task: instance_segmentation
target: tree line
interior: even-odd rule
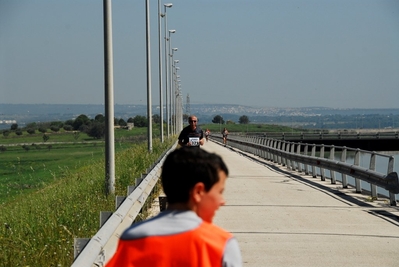
[[[236,123],[230,120],[225,121],[222,116],[218,115],[217,115],[212,119],[212,123],[221,124],[234,124]],[[244,115],[243,115],[239,117],[239,124],[248,124],[250,121],[248,116]]]
[[[65,121],[37,122],[28,123],[24,128],[20,128],[17,123],[11,125],[10,130],[3,130],[2,134],[5,138],[12,132],[19,136],[26,132],[29,134],[34,134],[37,132],[43,133],[43,141],[46,142],[49,138],[49,136],[45,134],[49,131],[55,133],[60,131],[60,130],[86,133],[87,135],[96,139],[102,139],[105,135],[105,115],[99,114],[92,118],[84,114],[81,114],[74,119],[70,119]],[[146,116],[137,115],[126,120],[122,118],[114,118],[114,126],[123,128],[127,128],[128,123],[132,123],[135,127],[148,127],[148,121]],[[220,115],[216,115],[212,121],[213,123],[228,124],[233,124],[236,122],[226,121]],[[248,116],[244,115],[239,118],[239,124],[248,124],[250,121]],[[160,124],[160,116],[156,114],[152,116],[152,122],[156,124]],[[186,117],[188,117],[185,113]]]
[[[96,139],[102,139],[105,135],[105,116],[101,114],[96,115],[93,119],[84,114],[82,114],[73,119],[64,121],[36,122],[29,123],[21,129],[17,123],[12,124],[9,130],[7,129],[2,131],[3,136],[6,137],[13,132],[19,136],[26,132],[29,134],[34,134],[37,132],[43,133],[43,140],[47,141],[49,137],[45,134],[48,132],[59,132],[60,130],[78,132],[83,132]],[[126,121],[122,118],[114,118],[114,126],[123,128],[127,128],[128,123],[132,123],[136,127],[148,127],[148,121],[146,116],[137,115],[137,116],[128,118]],[[160,123],[160,116],[156,114],[152,116],[153,123]]]

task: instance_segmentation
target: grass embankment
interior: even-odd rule
[[[47,142],[43,142],[41,134],[26,135],[18,136],[13,133],[6,137],[0,137],[0,147],[4,148],[0,151],[0,203],[4,203],[19,195],[42,188],[55,179],[61,178],[70,172],[88,164],[104,158],[104,140],[98,140],[91,138],[83,133],[63,132],[61,133],[47,133],[50,138]],[[146,128],[135,128],[130,131],[119,129],[115,129],[115,151],[118,152],[130,147],[134,144],[146,140],[147,137],[143,134]]]
[[[115,197],[104,195],[104,166],[103,151],[104,145],[97,144],[98,147],[80,147],[73,152],[71,146],[59,154],[54,144],[52,149],[47,151],[43,149],[25,151],[20,148],[21,152],[39,159],[40,153],[44,154],[49,153],[41,158],[37,166],[34,160],[17,163],[15,169],[16,176],[23,180],[22,183],[15,181],[8,182],[24,192],[21,196],[14,195],[11,199],[4,201],[0,208],[0,266],[70,266],[73,260],[73,238],[78,237],[92,237],[99,229],[99,211],[115,211]],[[123,148],[123,142],[116,143],[115,147],[120,147],[120,151],[116,153],[115,165],[116,179],[116,195],[126,195],[127,186],[134,184],[134,179],[138,177],[172,144],[174,140],[169,140],[162,144],[154,138],[153,153],[148,153],[146,141],[139,144],[130,144],[128,148]],[[57,164],[63,164],[53,172],[48,171],[51,159]],[[26,182],[26,176],[34,186],[28,190],[21,188]],[[69,154],[73,154],[69,163],[58,161]],[[89,158],[83,156],[80,164],[78,159],[83,150],[89,153]],[[13,150],[7,149],[2,155],[12,156]],[[43,177],[46,172],[50,173],[50,179],[45,182]],[[1,174],[2,179],[7,175]]]

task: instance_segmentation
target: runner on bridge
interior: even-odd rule
[[[180,146],[194,147],[198,147],[198,148],[203,145],[204,145],[204,136],[203,131],[198,125],[197,127],[198,119],[196,116],[192,115],[188,118],[189,125],[184,128],[183,129],[180,134],[178,138],[178,142]]]

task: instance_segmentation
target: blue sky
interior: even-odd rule
[[[208,103],[237,104],[264,107],[307,107],[320,106],[336,108],[398,108],[399,72],[399,1],[394,0],[191,0],[162,1],[162,4],[172,2],[174,7],[167,9],[168,29],[175,29],[176,33],[172,35],[172,47],[178,47],[173,59],[179,60],[181,87],[184,98],[189,94],[191,103]],[[102,0],[0,0],[0,103],[104,104],[103,30]],[[112,0],[114,76],[114,104],[143,104],[147,103],[145,37],[145,0]],[[151,37],[152,103],[159,104],[157,0],[150,0]]]

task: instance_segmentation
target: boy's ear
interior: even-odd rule
[[[205,187],[204,183],[200,182],[196,183],[191,191],[191,197],[194,201],[195,203],[199,203],[201,201],[202,197],[205,192]]]

